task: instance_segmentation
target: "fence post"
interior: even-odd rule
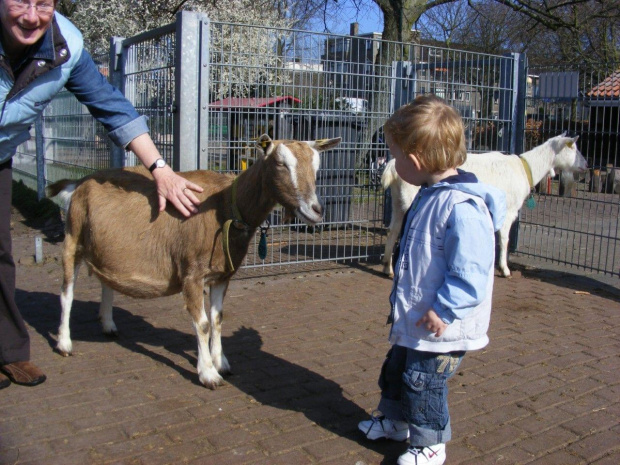
[[[511,121],[502,126],[502,132],[499,149],[504,152],[514,154],[518,154],[522,152],[523,148],[523,136],[525,112],[526,78],[526,54],[516,53],[505,54],[507,59],[502,61],[500,73],[499,112],[499,121]]]
[[[208,135],[208,82],[209,76],[208,43],[209,20],[206,15],[188,11],[177,12],[176,43],[174,125],[173,158],[173,168],[179,171],[196,170],[199,166],[199,157],[202,151],[206,151],[206,135]]]
[[[513,106],[514,110],[512,120],[510,153],[517,154],[522,154],[524,150],[525,127],[527,87],[527,56],[523,53],[513,53],[514,62],[513,75]],[[509,252],[514,253],[518,251],[521,210],[517,218],[511,227],[509,234]]]
[[[40,114],[35,121],[36,168],[37,180],[37,197],[40,202],[45,196],[45,186],[46,182],[45,173],[45,143],[43,133],[43,118]]]
[[[513,145],[514,149],[511,153],[520,154],[524,152],[525,145],[524,143],[525,133],[527,86],[527,71],[528,67],[527,56],[525,53],[516,53],[515,56],[516,67],[515,71],[516,85],[516,92],[515,115],[513,119]]]
[[[109,77],[111,84],[121,91],[121,93],[125,94],[124,83],[124,67],[123,44],[124,37],[111,37],[110,42]],[[123,167],[125,163],[125,150],[110,141],[110,167],[117,168]]]

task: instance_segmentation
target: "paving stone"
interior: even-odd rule
[[[161,463],[285,465],[311,463],[342,465],[374,465],[394,463],[407,444],[366,440],[357,429],[357,422],[367,418],[379,401],[378,373],[389,346],[385,322],[391,281],[381,276],[379,264],[337,265],[324,271],[258,276],[244,270],[232,281],[226,300],[222,342],[234,373],[214,392],[200,385],[196,371],[196,339],[180,295],[148,301],[116,295],[114,316],[120,335],[116,340],[103,337],[97,317],[101,285],[83,270],[78,278],[71,321],[74,355],[65,359],[54,352],[60,313],[58,293],[61,281],[60,244],[44,242],[45,255],[52,257],[43,266],[26,259],[32,254],[33,231],[22,227],[12,243],[17,264],[17,300],[31,334],[32,358],[49,376],[44,384],[31,388],[12,385],[0,393],[0,464],[157,464]],[[620,377],[620,285],[600,284],[591,278],[567,274],[516,270],[513,279],[496,278],[489,347],[468,354],[448,385],[454,437],[448,445],[448,464],[620,464]]]

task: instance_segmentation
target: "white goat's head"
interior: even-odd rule
[[[310,225],[314,225],[321,221],[323,212],[321,204],[316,194],[316,177],[320,164],[319,153],[337,146],[342,138],[327,139],[312,141],[296,141],[288,140],[272,141],[268,135],[262,135],[257,142],[257,147],[259,154],[261,153],[272,174],[264,178],[264,186],[285,209],[285,220],[289,221],[294,217]]]
[[[559,136],[554,137],[550,140],[555,156],[553,166],[549,174],[554,177],[556,171],[559,171],[567,173],[574,172],[582,172],[588,169],[587,162],[577,147],[577,141],[579,136],[573,137],[567,137],[565,132]]]

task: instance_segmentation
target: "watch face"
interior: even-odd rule
[[[161,159],[157,159],[149,168],[149,170],[151,173],[157,168],[162,168],[166,166],[166,164],[165,160],[160,158]]]

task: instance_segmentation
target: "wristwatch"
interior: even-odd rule
[[[149,168],[148,168],[151,173],[157,168],[162,168],[166,166],[166,162],[164,159],[160,158],[156,160],[155,161]]]

